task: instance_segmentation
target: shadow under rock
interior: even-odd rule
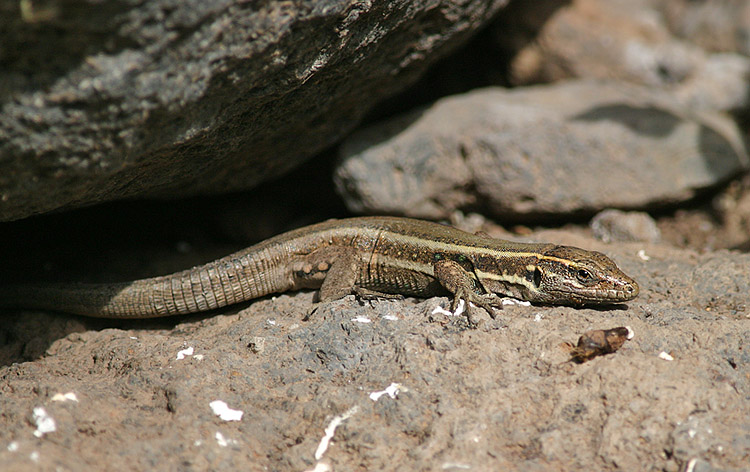
[[[179,324],[201,321],[227,311],[217,310],[189,315],[133,320],[94,318],[55,312],[3,309],[0,313],[0,367],[18,363],[37,360],[43,357],[53,343],[71,334],[109,329],[130,330],[172,330]],[[232,306],[232,313],[239,310],[250,303],[245,303]]]

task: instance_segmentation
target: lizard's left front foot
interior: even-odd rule
[[[485,310],[494,321],[496,317],[495,309],[502,309],[502,299],[494,294],[478,294],[472,291],[467,291],[459,290],[455,295],[451,305],[451,311],[455,313],[460,300],[464,300],[466,304],[465,309],[467,320],[474,326],[478,325],[478,321],[475,317],[471,305],[472,304]]]
[[[489,293],[481,294],[474,291],[475,285],[475,281],[472,276],[459,262],[436,255],[437,259],[433,264],[434,276],[446,290],[454,294],[454,298],[452,302],[451,310],[455,313],[459,300],[463,300],[467,303],[466,310],[466,315],[469,322],[473,325],[477,325],[476,320],[472,316],[470,304],[471,303],[484,309],[489,314],[491,318],[495,319],[494,309],[502,307],[501,302],[499,297],[493,293]]]

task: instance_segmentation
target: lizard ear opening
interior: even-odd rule
[[[542,273],[538,267],[537,266],[534,270],[533,275],[533,283],[535,287],[539,288],[541,284],[542,278]]]

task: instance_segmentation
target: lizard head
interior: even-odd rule
[[[550,246],[538,259],[536,263],[527,267],[531,271],[530,280],[533,287],[528,295],[531,301],[546,303],[576,305],[590,305],[619,303],[634,299],[639,293],[639,286],[632,278],[623,273],[611,259],[601,253],[568,246]]]

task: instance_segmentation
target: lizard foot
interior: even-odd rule
[[[471,305],[472,304],[485,310],[493,320],[496,319],[495,309],[502,309],[502,299],[494,294],[477,294],[472,291],[465,292],[460,289],[455,295],[451,305],[451,311],[455,312],[461,299],[466,303],[466,316],[469,322],[474,326],[478,325],[478,321],[475,317]]]
[[[394,294],[386,293],[355,286],[353,290],[354,293],[358,299],[368,301],[380,299],[398,300],[402,300],[406,297],[400,294]]]

